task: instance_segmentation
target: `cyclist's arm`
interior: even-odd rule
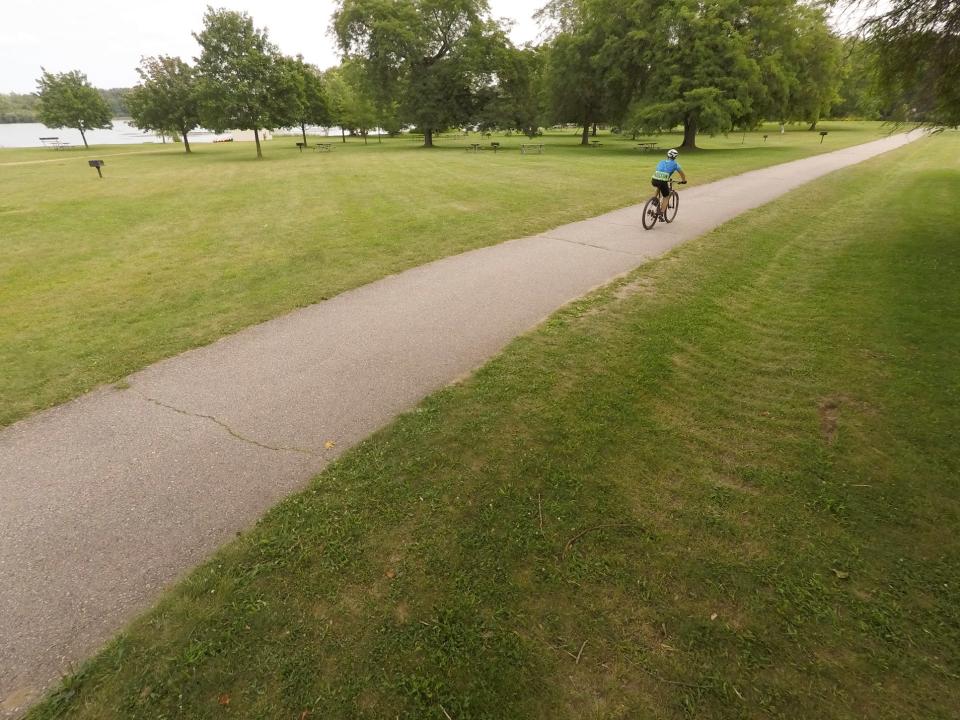
[[[687,178],[685,174],[682,170],[678,168],[677,171],[679,174],[683,183],[687,182]]]

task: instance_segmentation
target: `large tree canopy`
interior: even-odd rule
[[[553,0],[538,13],[538,18],[547,25],[552,35],[544,78],[545,91],[549,102],[551,119],[556,122],[574,123],[584,126],[580,144],[587,145],[590,126],[600,121],[618,121],[624,117],[631,102],[649,75],[650,65],[652,3],[639,1],[624,3],[614,0]]]
[[[347,55],[361,61],[379,102],[395,99],[401,120],[415,125],[424,132],[426,146],[432,146],[433,131],[471,123],[477,113],[483,89],[491,84],[496,67],[496,49],[508,43],[501,27],[490,18],[486,0],[342,0],[334,16],[334,27],[341,47]]]
[[[683,126],[685,147],[695,147],[697,132],[726,132],[736,127],[749,127],[770,116],[783,120],[804,119],[814,124],[837,97],[839,41],[829,30],[822,10],[798,0],[553,0],[540,15],[552,20],[554,35],[550,45],[547,79],[554,119],[587,124],[601,118],[640,130],[657,131]]]
[[[544,114],[541,87],[545,54],[536,48],[523,48],[503,47],[499,53],[495,83],[486,89],[477,120],[478,125],[482,130],[495,129],[520,130],[532,138],[538,131]]]
[[[199,109],[196,79],[193,68],[178,57],[161,56],[142,59],[138,72],[142,81],[129,92],[126,99],[134,124],[139,128],[167,134],[179,133],[183,140],[186,153],[191,152],[188,133],[199,125]]]
[[[838,100],[831,110],[834,117],[868,119],[873,120],[880,119],[885,116],[884,102],[877,86],[875,74],[876,62],[873,45],[857,37],[849,37],[844,40],[841,53],[840,84],[838,91]]]
[[[749,5],[733,0],[717,0],[707,3],[696,0],[664,0],[653,13],[655,32],[650,36],[649,56],[651,71],[635,111],[635,118],[640,126],[649,130],[663,130],[682,125],[684,132],[683,148],[694,148],[698,131],[725,132],[736,126],[756,121],[767,99],[767,91],[760,64],[755,56]]]
[[[960,3],[955,0],[891,0],[882,3],[875,0],[851,0],[846,4],[869,8],[872,12],[862,27],[867,37],[876,47],[880,82],[888,101],[900,102],[902,119],[920,121],[930,125],[960,126]]]
[[[37,116],[44,125],[54,128],[69,127],[79,129],[85,147],[87,147],[86,130],[112,127],[111,119],[112,115],[110,108],[99,92],[90,85],[85,74],[78,71],[55,74],[44,69],[38,83],[39,104],[37,110]]]
[[[828,26],[824,10],[820,7],[798,3],[786,17],[789,23],[782,31],[782,59],[779,64],[783,75],[788,78],[788,92],[780,113],[772,118],[782,121],[804,121],[810,123],[810,130],[814,129],[821,116],[826,115],[839,100],[838,90],[842,80],[841,62],[842,52],[842,41]]]

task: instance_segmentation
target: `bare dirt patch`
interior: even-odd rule
[[[623,300],[636,295],[640,295],[650,297],[656,295],[656,287],[654,281],[648,277],[640,277],[617,288],[614,293],[614,297],[618,300]]]
[[[831,445],[835,442],[837,432],[840,408],[844,400],[842,397],[830,397],[821,401],[818,408],[821,434],[826,442]]]

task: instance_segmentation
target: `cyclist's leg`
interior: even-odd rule
[[[669,186],[665,183],[661,181],[654,181],[653,183],[656,188],[656,195],[658,202],[659,211],[662,216],[665,213],[667,205],[667,200],[669,196]]]
[[[665,216],[668,210],[669,202],[670,197],[674,191],[668,185],[667,188],[661,191],[661,195],[660,206],[661,214]]]

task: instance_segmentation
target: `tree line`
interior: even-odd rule
[[[123,97],[137,127],[182,138],[189,153],[188,133],[195,128],[254,130],[258,158],[262,156],[260,129],[299,126],[305,142],[307,125],[337,126],[365,137],[375,127],[393,133],[410,126],[423,134],[425,146],[432,146],[434,133],[450,128],[517,130],[534,136],[542,126],[564,123],[580,127],[583,145],[600,124],[637,134],[683,128],[683,147],[694,148],[699,134],[751,129],[764,120],[808,123],[812,130],[822,117],[835,116],[957,122],[956,41],[956,3],[952,0],[894,0],[894,11],[870,14],[859,35],[843,38],[830,28],[827,18],[830,2],[782,0],[549,0],[536,16],[546,28],[546,39],[538,45],[515,47],[503,22],[493,18],[486,0],[339,0],[331,26],[343,56],[340,66],[323,71],[278,49],[246,13],[208,7],[196,38],[201,50],[193,64],[168,56],[143,58],[138,71],[141,82]],[[44,70],[36,113],[45,124],[86,129],[109,125],[110,108],[79,72],[52,75]],[[873,0],[851,0],[857,6]]]
[[[29,93],[24,94],[14,93],[0,94],[0,124],[17,123],[30,123],[39,121],[38,110],[39,98],[37,94]],[[101,95],[115,117],[127,116],[128,112],[125,103],[125,96],[130,88],[111,88],[107,89],[97,88],[97,93]]]

